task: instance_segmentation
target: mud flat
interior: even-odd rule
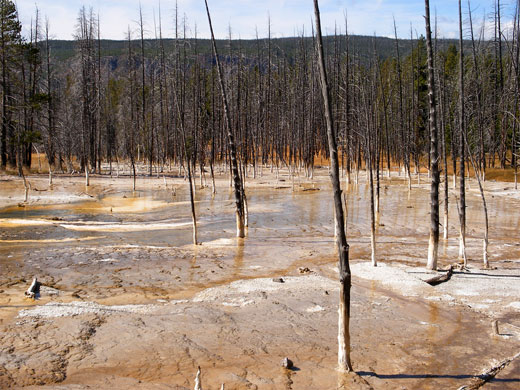
[[[423,268],[427,245],[427,187],[415,186],[410,194],[403,179],[383,180],[378,237],[379,268],[370,267],[367,189],[363,182],[348,189],[349,215],[348,225],[353,274],[352,307],[352,357],[357,374],[341,375],[335,369],[337,346],[337,289],[330,195],[326,170],[319,170],[312,181],[282,174],[278,180],[268,175],[248,180],[250,220],[247,239],[234,239],[233,203],[226,176],[217,176],[217,196],[211,196],[211,188],[198,189],[196,198],[202,245],[192,246],[185,181],[177,177],[138,179],[138,192],[132,192],[130,178],[91,177],[92,186],[85,190],[81,178],[55,176],[53,189],[60,197],[38,198],[19,206],[17,181],[2,181],[0,223],[0,388],[95,389],[131,388],[142,389],[192,389],[197,365],[202,367],[203,389],[219,389],[222,382],[229,389],[426,389],[455,388],[472,383],[475,376],[520,350],[520,248],[517,244],[520,215],[519,198],[513,190],[503,194],[505,183],[486,183],[490,196],[490,259],[494,270],[480,270],[481,222],[478,193],[470,188],[468,220],[469,272],[456,271],[450,281],[433,288],[423,281],[432,275]],[[483,389],[517,389],[520,384],[520,364],[516,360]],[[457,248],[455,220],[448,240],[441,243],[441,267],[456,262]],[[22,294],[35,274],[44,285],[37,301],[24,299]],[[285,356],[294,361],[295,369],[287,370],[279,365]],[[45,188],[45,177],[29,177],[35,187]],[[491,322],[498,319],[499,335],[493,335]]]

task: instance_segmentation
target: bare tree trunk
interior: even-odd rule
[[[430,147],[430,167],[432,175],[430,196],[431,208],[430,216],[431,216],[427,269],[437,269],[439,234],[439,185],[440,177],[438,165],[438,151],[437,128],[435,89],[435,82],[431,30],[430,17],[429,0],[425,0],[426,37],[428,61],[428,86],[429,108],[430,112],[429,119],[431,132]]]
[[[373,151],[369,150],[369,160],[368,165],[370,166],[369,175],[370,200],[371,227],[371,261],[373,266],[375,267],[377,266],[376,253],[376,241],[375,224],[376,226],[375,216],[376,210],[375,212],[374,197],[374,185],[372,164],[372,155]],[[370,141],[369,143],[369,149],[371,148]],[[370,135],[367,136],[370,137]]]
[[[21,168],[18,170],[22,173],[21,174],[23,180],[24,188],[24,203],[28,202],[28,198],[30,185],[29,185],[23,172],[23,168]]]
[[[200,365],[196,374],[194,389],[195,390],[202,390],[201,379],[201,374]]]
[[[484,168],[479,169],[469,149],[469,146],[466,139],[466,143],[465,145],[468,149],[468,154],[471,163],[475,172],[476,177],[478,182],[480,194],[481,196],[484,215],[484,227],[483,250],[483,261],[485,269],[489,268],[488,250],[489,236],[489,226],[487,205],[485,197],[484,190],[482,183],[482,179],[483,173]]]
[[[331,164],[331,178],[334,195],[335,216],[337,233],[336,239],[339,256],[340,295],[338,328],[338,364],[340,371],[353,371],[350,356],[350,334],[349,330],[350,316],[350,304],[351,274],[349,264],[349,248],[346,237],[344,221],[344,211],[341,196],[341,192],[337,151],[336,138],[334,131],[332,112],[325,65],[318,0],[314,0],[317,46],[321,85],[327,129],[327,134]]]
[[[465,244],[466,220],[465,184],[465,128],[464,95],[464,58],[463,41],[462,18],[461,0],[458,1],[459,13],[459,115],[460,137],[460,189],[460,223],[459,246],[459,259],[463,259],[465,267],[467,263]]]
[[[446,133],[446,109],[445,105],[446,97],[445,70],[440,77],[440,98],[441,132],[442,142],[441,146],[442,148],[442,152],[444,176],[444,200],[443,217],[443,236],[444,240],[448,240],[449,228],[449,188],[448,165],[447,156]]]
[[[177,86],[177,78],[174,82],[174,103],[177,111],[178,121],[180,127],[183,147],[182,151],[184,156],[184,160],[187,166],[188,179],[190,199],[190,207],[192,219],[192,225],[193,229],[192,231],[193,245],[199,245],[196,215],[194,200],[194,192],[193,188],[195,185],[191,170],[193,150],[190,150],[190,155],[188,152],[186,133],[185,122],[181,105],[184,100],[184,95],[179,98],[177,94],[179,90],[184,94],[185,89]],[[198,378],[200,374],[200,367],[197,376]],[[195,164],[193,161],[193,166],[195,170]],[[181,160],[180,164],[182,164]]]
[[[136,191],[136,168],[134,159],[132,157],[131,162],[132,171],[133,181],[133,191]]]
[[[146,64],[144,44],[144,24],[143,20],[142,9],[140,5],[139,12],[139,19],[140,39],[141,61],[141,96],[142,112],[141,110],[142,132],[144,138],[148,136],[147,116],[146,81]],[[153,160],[152,156],[153,150],[153,135],[152,135],[149,140],[148,150],[149,154],[149,176],[152,176],[152,166]],[[153,134],[153,129],[149,132]],[[146,140],[144,145],[146,148]],[[145,151],[143,154],[147,153]]]
[[[228,133],[228,137],[229,149],[233,175],[236,211],[237,237],[241,238],[245,237],[244,216],[244,212],[243,197],[241,193],[242,185],[238,167],[237,156],[233,132],[226,93],[222,70],[216,46],[210,14],[207,0],[205,0],[206,9],[207,13],[211,36],[213,52],[215,57],[220,84],[226,122]]]
[[[194,197],[193,186],[196,184],[193,181],[191,171],[191,164],[187,155],[186,157],[186,161],[188,168],[189,189],[190,193],[190,201],[192,220],[193,230],[192,228],[193,237],[192,235],[194,245],[198,245],[198,237],[197,222],[194,201]]]

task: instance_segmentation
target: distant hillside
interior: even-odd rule
[[[380,60],[395,56],[395,40],[383,37],[361,36],[351,35],[349,39],[349,49],[351,53],[365,59],[371,58],[374,52],[374,43]],[[284,58],[291,62],[295,59],[299,47],[302,43],[302,38],[279,38],[271,40],[272,58]],[[266,38],[258,40],[232,40],[231,43],[234,56],[238,53],[239,48],[246,57],[256,57],[258,52],[266,57],[268,42]],[[75,55],[76,41],[54,40],[50,42],[52,56],[60,61],[67,61]],[[128,49],[128,41],[118,40],[101,40],[101,47],[102,56],[116,58],[124,55]],[[202,56],[211,55],[211,45],[209,39],[188,39],[186,47],[191,54],[196,52]],[[325,48],[331,55],[334,51],[335,42],[340,45],[341,52],[345,49],[345,36],[329,36],[324,39]],[[409,54],[416,40],[401,40],[399,42],[400,53],[403,58]],[[145,45],[148,57],[158,52],[159,44],[157,40],[146,40]],[[217,43],[220,54],[225,55],[229,54],[229,40],[219,40]],[[173,52],[174,44],[174,39],[164,39],[164,44],[167,54]],[[308,52],[313,49],[313,37],[303,38],[303,42]],[[439,48],[442,49],[457,41],[454,40],[439,40]],[[140,46],[140,41],[132,41],[132,45],[136,47]]]

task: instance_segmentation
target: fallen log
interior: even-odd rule
[[[520,352],[512,357],[504,360],[499,363],[480,375],[476,376],[476,378],[472,384],[460,387],[458,390],[477,390],[493,379],[494,377],[510,364],[511,362],[520,357]]]
[[[451,266],[446,270],[444,271],[448,271],[444,274],[441,274],[429,279],[425,280],[425,282],[433,286],[446,282],[450,279],[453,273],[453,266],[449,265]]]
[[[202,390],[201,381],[201,371],[200,366],[198,366],[198,370],[196,374],[194,390]]]
[[[498,336],[499,334],[500,336],[498,325],[498,320],[494,320],[493,322],[492,320],[492,326],[493,334]]]

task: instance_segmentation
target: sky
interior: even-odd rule
[[[155,35],[155,26],[158,26],[160,8],[163,37],[174,37],[175,0],[14,0],[17,5],[26,37],[37,6],[42,20],[49,19],[51,39],[73,39],[78,12],[82,6],[93,9],[100,19],[101,35],[102,39],[125,39],[129,27],[137,39],[139,9],[141,4],[143,14],[146,36],[152,39]],[[229,38],[229,27],[233,38],[254,39],[258,30],[258,37],[267,37],[268,16],[271,21],[271,32],[273,37],[290,37],[304,33],[309,36],[314,11],[312,0],[208,0],[216,38]],[[333,34],[335,30],[344,34],[345,28],[345,12],[348,20],[348,30],[349,34],[364,35],[393,36],[393,18],[395,17],[399,37],[405,38],[410,37],[411,25],[414,36],[424,34],[424,0],[320,0],[320,6],[323,34]],[[446,38],[454,38],[458,36],[458,0],[430,0],[431,18],[437,17],[438,36]],[[209,29],[203,0],[178,0],[179,19],[186,17],[189,37],[209,38]],[[475,25],[481,25],[487,14],[487,35],[492,31],[492,16],[495,0],[471,0],[471,7]],[[506,27],[511,25],[514,4],[515,0],[503,0],[503,23]],[[463,0],[463,13],[465,21],[469,20],[467,0]]]

